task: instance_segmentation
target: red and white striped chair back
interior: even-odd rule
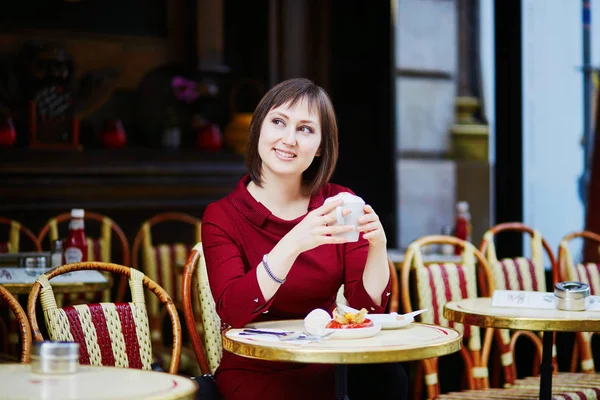
[[[182,288],[183,270],[193,243],[201,242],[201,221],[189,215],[180,213],[166,213],[158,215],[143,223],[135,239],[132,252],[133,267],[143,270],[146,275],[164,288],[172,297],[177,307],[182,310]],[[192,225],[194,230],[194,238],[190,238],[190,244],[182,243],[154,243],[152,233],[153,225],[165,222],[172,222]],[[158,299],[150,297],[148,301],[148,311],[151,329],[151,337],[154,343],[162,343],[161,318]],[[138,251],[142,256],[142,263],[138,266]]]
[[[80,346],[80,364],[110,366],[150,370],[152,362],[152,349],[142,281],[144,274],[136,270],[131,270],[130,286],[132,297],[132,303],[106,303],[84,304],[59,308],[56,302],[52,288],[45,274],[40,275],[37,280],[42,286],[40,298],[48,332],[51,340],[77,342]]]
[[[469,389],[478,389],[488,387],[488,368],[483,361],[488,359],[482,355],[488,353],[492,336],[492,331],[488,329],[482,338],[481,328],[474,326],[467,326],[449,321],[444,317],[443,312],[444,305],[448,302],[468,298],[474,298],[478,296],[477,283],[477,266],[483,269],[489,283],[491,279],[489,268],[483,256],[472,244],[451,236],[426,236],[415,241],[409,247],[402,265],[400,286],[402,291],[403,310],[407,312],[414,310],[413,301],[419,309],[429,309],[420,315],[420,322],[452,327],[462,332],[465,344],[460,353],[463,359],[468,378],[467,385]],[[424,246],[445,243],[462,247],[462,259],[460,264],[448,263],[441,264],[433,263],[424,264],[421,250]],[[425,371],[424,379],[428,394],[428,398],[435,398],[440,392],[438,377],[437,361],[425,360],[423,364]]]
[[[560,278],[564,281],[576,281],[586,283],[590,286],[590,291],[591,295],[600,295],[600,264],[592,262],[580,262],[576,264],[569,246],[570,240],[579,237],[600,244],[600,236],[590,231],[583,231],[581,232],[575,232],[565,236],[561,241],[559,245],[558,267],[560,272]],[[592,342],[593,332],[578,332],[576,334],[579,350],[579,356],[581,371],[591,373],[595,372],[595,363],[593,355]],[[576,365],[576,361],[572,365],[571,370],[575,371]]]
[[[483,240],[486,244],[485,256],[492,269],[495,287],[496,289],[509,290],[546,291],[545,270],[544,266],[542,237],[539,231],[535,231],[530,241],[532,254],[531,260],[525,257],[507,258],[498,260],[494,242],[494,234],[490,231],[485,233]]]
[[[520,224],[507,224],[504,226],[498,224],[499,230],[491,229],[484,234],[480,248],[484,253],[488,262],[491,267],[495,288],[501,290],[546,291],[547,287],[545,276],[544,257],[544,249],[549,250],[540,232]],[[517,377],[516,366],[514,356],[514,344],[517,337],[525,336],[533,342],[535,350],[541,348],[541,338],[524,332],[511,331],[507,329],[497,329],[496,335],[500,350],[500,359],[504,372],[504,380],[507,385],[513,384]],[[495,234],[504,230],[516,230],[530,234],[531,258],[521,257],[498,259],[494,240]],[[547,254],[554,268],[554,257],[551,252]],[[553,345],[553,356],[556,357],[556,347]],[[534,371],[538,368],[536,364]]]

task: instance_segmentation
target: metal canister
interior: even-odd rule
[[[561,310],[570,311],[584,311],[586,308],[586,300],[590,293],[589,285],[585,283],[572,281],[556,283],[554,293],[556,300],[556,307]]]
[[[33,373],[50,374],[68,374],[75,373],[79,364],[79,344],[72,342],[55,342],[45,341],[43,342],[38,342],[34,344],[31,356],[31,369]]]

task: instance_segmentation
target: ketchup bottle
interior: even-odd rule
[[[469,210],[469,205],[466,201],[457,202],[456,209],[457,212],[455,225],[454,236],[465,241],[471,241],[471,218]],[[462,251],[462,246],[455,246],[455,255],[460,255]]]
[[[63,245],[64,249],[64,264],[87,261],[87,251],[88,253],[86,238],[84,230],[84,209],[71,209],[71,218],[68,235]]]

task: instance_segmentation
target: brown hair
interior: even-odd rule
[[[251,179],[256,185],[261,186],[261,174],[262,162],[258,150],[258,144],[262,125],[269,111],[289,102],[292,107],[299,101],[306,99],[310,111],[316,106],[321,126],[321,133],[320,156],[315,158],[310,166],[303,174],[303,178],[306,191],[312,194],[327,184],[333,173],[338,157],[338,127],[332,103],[326,91],[309,80],[302,78],[296,78],[281,82],[269,90],[263,97],[254,111],[250,127],[249,138],[245,154],[245,164]]]

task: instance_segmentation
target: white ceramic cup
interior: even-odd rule
[[[358,226],[358,218],[364,214],[365,201],[361,198],[348,192],[341,192],[334,196],[328,198],[324,201],[326,203],[342,199],[344,203],[333,211],[336,217],[336,222],[330,225],[353,225],[356,229]],[[359,232],[356,230],[341,233],[334,235],[347,238],[349,242],[357,242],[359,237]],[[344,209],[350,209],[352,212],[345,216],[342,215]]]

